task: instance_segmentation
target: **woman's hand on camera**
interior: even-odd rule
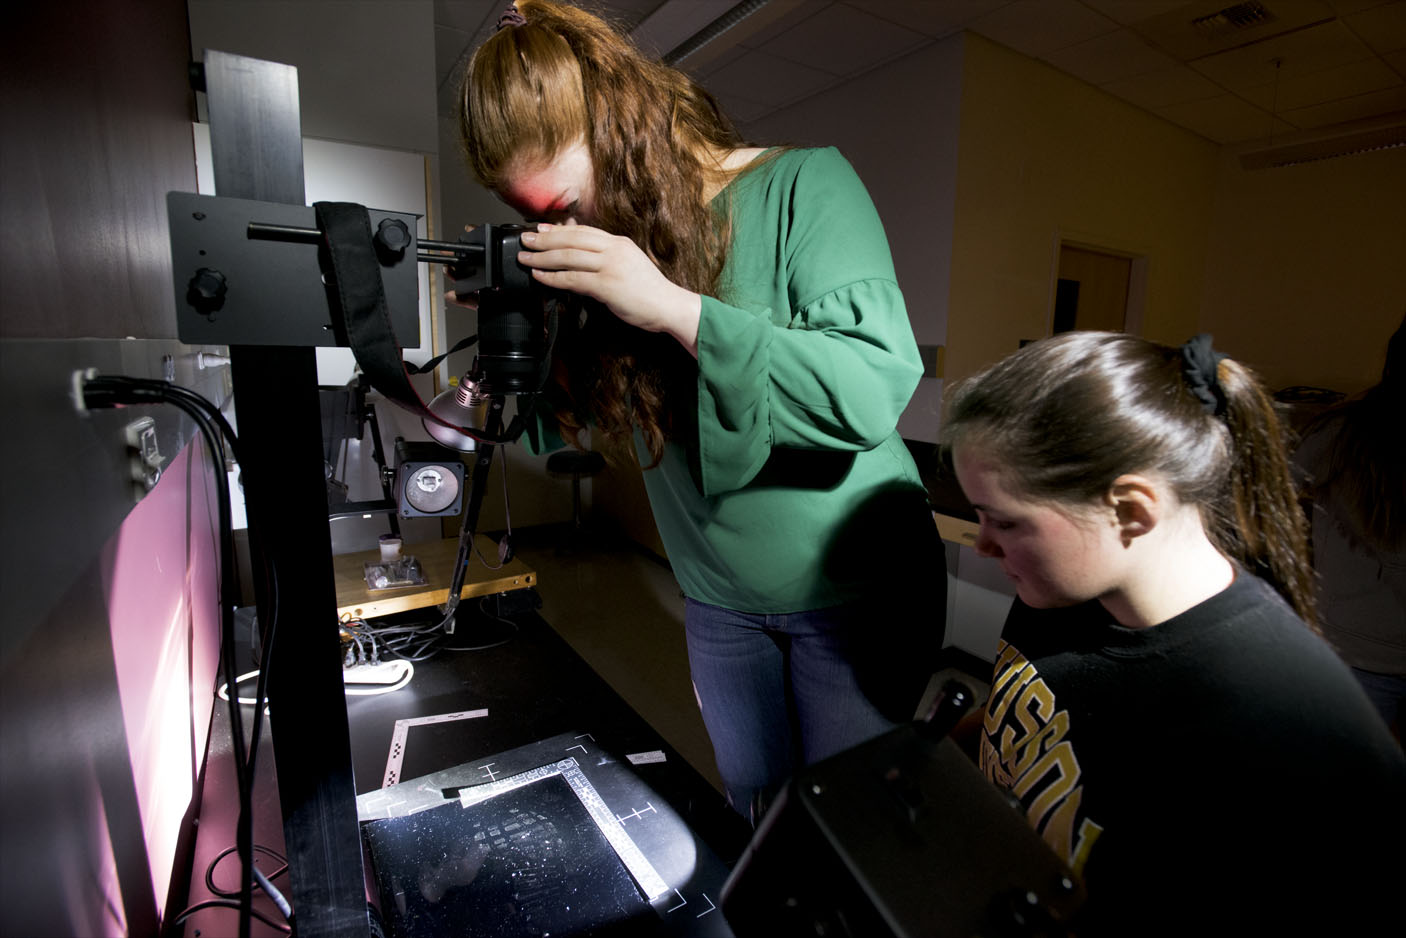
[[[521,243],[528,249],[518,253],[521,264],[533,269],[533,275],[542,285],[586,295],[606,305],[620,320],[647,331],[670,333],[695,357],[702,298],[667,279],[634,241],[593,227],[570,224],[564,226],[539,224],[537,232],[524,232]]]

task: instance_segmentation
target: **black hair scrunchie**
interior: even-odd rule
[[[503,28],[511,26],[521,26],[526,24],[526,19],[516,7],[514,3],[509,5],[500,16],[497,22],[495,31],[501,31]]]
[[[1200,402],[1207,413],[1220,418],[1227,411],[1227,399],[1218,378],[1217,364],[1227,356],[1212,349],[1212,336],[1208,333],[1202,333],[1193,337],[1181,346],[1182,374],[1187,387]]]

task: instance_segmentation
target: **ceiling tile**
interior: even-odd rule
[[[1319,104],[1336,99],[1345,98],[1403,85],[1403,81],[1380,59],[1372,58],[1284,81],[1238,92],[1241,96],[1255,105],[1276,113],[1280,113]]]
[[[1173,12],[1178,9],[1199,6],[1186,0],[1082,0],[1085,4],[1120,24],[1128,25]],[[1225,0],[1228,6],[1230,0]]]
[[[1048,53],[1089,39],[1118,28],[1115,22],[1074,0],[1017,0],[969,23],[972,30],[996,42],[1031,56],[1041,57]]]
[[[1065,71],[1096,85],[1149,73],[1174,69],[1178,63],[1149,45],[1135,33],[1126,29],[1120,29],[1045,55],[1044,60]]]
[[[723,96],[735,95],[757,103],[776,105],[787,104],[828,87],[836,81],[831,74],[757,51],[751,51],[723,67],[708,78],[707,86],[716,94]]]
[[[599,3],[588,0],[583,3],[577,0],[577,4],[598,13],[603,10],[605,18],[613,25],[627,33],[636,28],[661,6],[676,3],[696,3],[700,0],[611,0]],[[502,0],[502,4],[505,8],[510,0]]]
[[[1197,23],[1200,18],[1213,16],[1223,9],[1235,5],[1234,0],[1199,0],[1183,7],[1139,22],[1133,27],[1151,43],[1180,61],[1187,61],[1242,47],[1334,19],[1334,11],[1322,0],[1261,0],[1262,4],[1273,15],[1267,20],[1244,27],[1233,27],[1227,24]]]
[[[1008,4],[1011,0],[944,0],[937,2],[930,0],[844,0],[848,5],[933,38],[944,38],[963,28],[972,21]]]
[[[1392,3],[1401,2],[1401,0],[1326,0],[1329,4],[1341,18],[1363,10]]]
[[[1373,50],[1379,53],[1387,53],[1406,49],[1406,2],[1395,2],[1382,5],[1346,18],[1345,22],[1348,28]]]
[[[1316,72],[1372,57],[1372,51],[1339,21],[1334,21],[1192,61],[1191,66],[1228,90],[1239,91],[1273,83],[1277,79],[1281,83]]]
[[[1329,102],[1284,113],[1285,118],[1304,128],[1317,128],[1395,113],[1406,121],[1406,86],[1392,88]]]
[[[758,48],[762,51],[796,62],[805,63],[836,75],[854,75],[933,41],[929,37],[843,4],[834,4]]]
[[[1157,110],[1171,105],[1216,97],[1223,93],[1222,89],[1188,67],[1177,66],[1173,68],[1109,82],[1099,86],[1104,90],[1148,110]]]
[[[713,90],[740,124],[758,119],[920,44],[914,34],[937,40],[967,28],[1001,44],[1043,60],[1122,99],[1219,141],[1265,137],[1272,109],[1288,124],[1315,127],[1406,110],[1406,0],[1260,0],[1275,17],[1264,24],[1207,35],[1191,25],[1197,17],[1217,14],[1234,0],[772,0],[681,64]],[[437,78],[441,113],[450,116],[457,103],[457,69],[472,47],[490,34],[506,0],[435,0]],[[675,33],[695,33],[731,4],[723,0],[582,0],[621,26],[676,23]],[[1200,71],[1172,63],[1192,60]]]
[[[769,114],[776,109],[774,105],[760,103],[733,95],[718,95],[719,102],[727,116],[740,125],[756,121]]]
[[[631,38],[640,48],[657,57],[662,57],[705,28],[735,5],[737,0],[689,0],[689,2],[667,2],[660,5],[631,32]]]
[[[742,42],[749,47],[755,48],[773,39],[822,11],[831,4],[834,0],[771,0],[763,10],[769,21],[761,28],[752,31]]]
[[[1268,112],[1255,107],[1234,95],[1226,94],[1218,97],[1172,105],[1156,109],[1156,113],[1217,143],[1226,144],[1266,139],[1273,135],[1290,132],[1296,128],[1282,120],[1272,120]]]
[[[717,56],[710,58],[705,58],[701,56],[689,56],[679,66],[697,79],[705,78],[752,51],[743,45],[734,45],[718,52]]]

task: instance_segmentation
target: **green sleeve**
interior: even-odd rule
[[[739,196],[730,264],[739,293],[747,294],[746,276],[775,278],[771,309],[740,308],[708,296],[703,299],[698,340],[700,457],[704,496],[740,489],[755,476],[776,448],[869,451],[892,435],[923,371],[880,217],[857,174],[833,149],[805,161],[780,195],[773,185],[759,198],[761,210],[748,217],[745,196]],[[778,231],[756,230],[766,224]]]
[[[529,396],[521,394],[517,398],[517,405],[520,409],[525,406],[531,407],[529,411],[521,414],[524,426],[523,438],[528,451],[534,455],[539,455],[563,448],[566,444],[560,433],[560,426],[547,393]]]

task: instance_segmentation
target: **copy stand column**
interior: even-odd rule
[[[369,927],[341,660],[321,445],[321,423],[314,351],[309,347],[237,345],[231,348],[235,404],[244,461],[243,475],[255,571],[272,570],[270,581],[255,577],[260,609],[278,608],[278,626],[268,682],[271,729],[291,881],[290,897],[300,936],[365,936]],[[296,68],[207,50],[204,65],[215,181],[219,196],[303,205],[305,201]]]

